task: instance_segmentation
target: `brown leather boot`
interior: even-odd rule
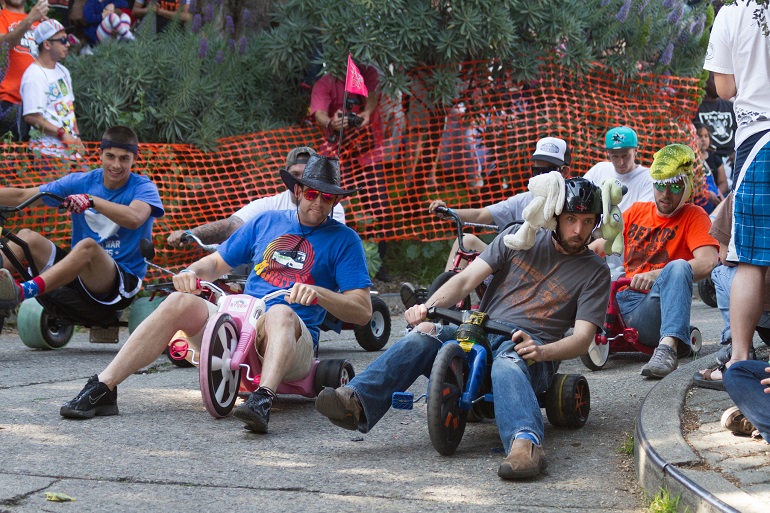
[[[318,396],[315,403],[316,410],[320,413],[328,418],[334,424],[345,429],[352,430],[357,430],[362,409],[355,396],[353,389],[345,386],[336,389],[328,388],[324,388]]]
[[[525,438],[520,438],[514,440],[508,455],[498,469],[498,476],[504,479],[517,479],[533,477],[539,474],[546,465],[543,448],[540,446]]]

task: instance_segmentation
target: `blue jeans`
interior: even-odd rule
[[[537,395],[543,393],[549,388],[560,362],[540,362],[529,366],[513,349],[514,344],[509,337],[495,335],[488,338],[493,351],[492,384],[495,399],[494,409],[498,427],[504,447],[508,451],[516,435],[525,432],[535,436],[538,441],[543,442],[544,427]],[[357,428],[365,434],[381,419],[391,406],[392,393],[406,391],[421,374],[429,378],[434,360],[443,342],[452,339],[456,326],[445,326],[437,337],[414,331],[397,342],[362,372],[354,377],[349,383],[361,405],[364,413]]]
[[[760,433],[764,440],[770,443],[770,394],[764,394],[764,386],[759,382],[763,379],[770,378],[770,374],[764,370],[770,366],[769,362],[754,360],[737,361],[726,370],[723,376],[723,381],[727,392],[743,414],[754,426]]]
[[[669,262],[665,266],[650,290],[647,294],[629,289],[619,292],[616,297],[622,315],[627,325],[637,328],[640,343],[650,347],[656,347],[662,338],[670,336],[690,346],[690,315],[693,286],[693,273],[689,262],[680,259]]]
[[[730,319],[729,311],[730,305],[730,293],[733,279],[737,270],[737,266],[731,266],[721,265],[714,268],[711,274],[712,281],[714,285],[716,293],[717,305],[723,318],[724,324],[721,339],[721,344],[726,345],[731,344]],[[757,325],[763,327],[770,327],[770,311],[763,311],[761,316]]]

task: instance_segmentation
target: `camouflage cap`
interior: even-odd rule
[[[292,149],[287,155],[285,169],[289,170],[288,169],[292,166],[298,164],[306,164],[310,156],[316,154],[315,150],[309,147],[305,146],[300,146]]]

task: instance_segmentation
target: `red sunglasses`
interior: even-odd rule
[[[335,195],[330,193],[322,193],[316,190],[307,188],[303,190],[303,195],[305,199],[312,202],[320,195],[324,203],[332,203],[335,199]]]

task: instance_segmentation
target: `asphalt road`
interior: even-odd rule
[[[61,351],[28,350],[7,327],[0,340],[0,512],[212,511],[217,510],[396,512],[427,511],[511,511],[534,512],[571,511],[639,512],[644,509],[631,458],[617,452],[632,431],[640,403],[654,383],[638,375],[645,358],[640,354],[613,355],[602,372],[590,372],[577,360],[563,363],[561,372],[582,372],[590,382],[592,411],[586,427],[576,430],[552,428],[546,421],[545,451],[550,465],[540,478],[515,483],[498,479],[496,471],[505,455],[493,420],[469,425],[457,453],[449,457],[440,456],[432,447],[427,432],[424,400],[411,411],[391,410],[368,435],[339,429],[315,412],[311,399],[285,395],[274,407],[267,436],[246,432],[235,418],[215,419],[206,413],[199,394],[197,369],[179,369],[163,359],[118,387],[121,415],[84,421],[65,420],[58,415],[59,405],[79,392],[88,377],[101,370],[118,350],[114,345],[89,344],[86,333],[80,333]],[[359,371],[380,354],[360,350],[351,332],[323,334],[319,358],[348,358]],[[706,351],[713,351],[721,329],[718,311],[694,300],[693,321],[703,332]],[[77,500],[69,503],[46,502],[45,492],[63,493]],[[395,314],[391,343],[404,332],[403,318]],[[425,392],[427,380],[421,377],[411,390],[418,396]]]

